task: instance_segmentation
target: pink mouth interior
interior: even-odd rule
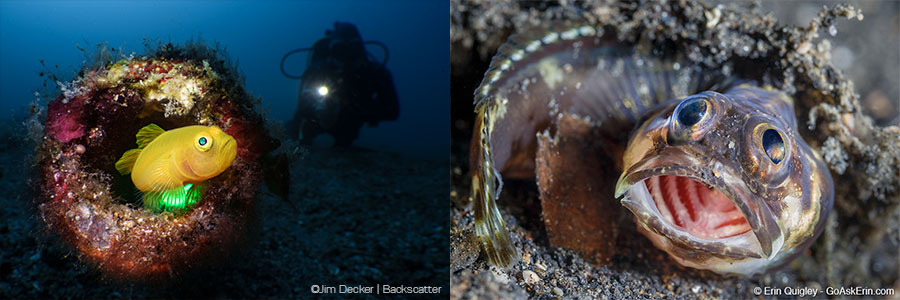
[[[654,176],[643,181],[647,187],[663,218],[694,236],[707,239],[725,238],[745,233],[751,229],[747,221],[738,209],[725,195],[701,182],[687,177],[675,176]]]

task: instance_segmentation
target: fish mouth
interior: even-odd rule
[[[230,166],[233,162],[233,161],[236,156],[236,150],[237,144],[235,139],[233,138],[227,138],[224,143],[222,147],[227,155],[228,159],[224,160],[225,164],[224,168],[225,167]]]
[[[232,138],[228,138],[223,145],[226,149],[231,149],[227,147],[236,148],[236,143],[234,139]]]
[[[779,253],[784,240],[774,215],[764,200],[753,195],[737,173],[718,161],[695,157],[676,149],[670,149],[660,155],[644,158],[623,173],[616,186],[616,196],[635,216],[639,224],[645,229],[667,239],[673,245],[684,249],[704,251],[711,255],[732,258],[772,258]]]
[[[734,204],[719,190],[691,177],[671,175],[659,175],[642,180],[641,184],[645,185],[661,216],[667,221],[695,236],[705,239],[715,239],[731,237],[750,231],[750,225]]]

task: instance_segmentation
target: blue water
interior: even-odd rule
[[[392,72],[400,103],[400,116],[397,121],[380,123],[376,128],[364,126],[355,145],[375,149],[427,156],[445,157],[449,146],[449,63],[447,2],[441,1],[201,1],[179,2],[47,1],[0,1],[0,110],[19,111],[34,100],[34,91],[42,88],[43,78],[38,75],[42,70],[41,59],[52,70],[64,80],[71,80],[86,58],[76,46],[90,50],[98,43],[107,42],[110,47],[140,54],[144,51],[143,39],[177,43],[199,36],[209,43],[216,41],[225,46],[230,58],[239,62],[238,68],[246,75],[246,87],[253,95],[262,97],[266,114],[271,121],[282,122],[292,117],[296,104],[298,81],[283,77],[278,67],[282,56],[292,49],[311,46],[335,21],[354,22],[365,40],[378,40],[388,45],[390,52],[388,67]],[[302,73],[306,57],[302,54],[291,58],[288,65],[292,74]],[[380,59],[381,51],[376,47],[368,50]]]

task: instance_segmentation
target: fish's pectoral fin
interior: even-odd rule
[[[188,209],[192,207],[201,200],[202,194],[205,187],[204,183],[188,184],[161,191],[148,191],[143,194],[143,203],[145,208],[156,211],[167,211]]]
[[[131,173],[133,169],[135,163],[138,157],[142,151],[142,149],[132,149],[125,152],[119,160],[115,163],[115,167],[118,172],[123,175],[126,175]]]
[[[152,123],[140,129],[136,136],[138,148],[143,148],[155,139],[160,135],[166,131],[154,123]]]
[[[150,182],[149,191],[156,192],[160,192],[182,186],[184,183],[172,173],[170,166],[167,162],[171,161],[168,153],[167,155],[160,158],[144,170],[144,174],[149,177],[148,181]]]

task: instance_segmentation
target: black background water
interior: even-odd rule
[[[63,80],[71,80],[87,58],[76,46],[93,51],[98,43],[108,42],[108,46],[140,55],[144,50],[144,39],[178,43],[201,36],[207,43],[220,42],[246,77],[246,87],[253,94],[260,97],[271,121],[285,121],[291,117],[296,106],[298,81],[283,77],[279,70],[279,62],[284,54],[293,49],[311,46],[336,21],[355,23],[365,40],[378,40],[388,45],[390,53],[388,68],[392,71],[400,103],[400,118],[395,122],[384,122],[373,128],[365,125],[355,145],[418,156],[445,157],[449,146],[449,86],[449,51],[447,47],[447,3],[440,1],[194,1],[190,2],[36,1],[0,1],[0,111],[21,110],[34,100],[34,91],[43,87],[41,60]],[[290,57],[287,64],[290,74],[300,74],[305,67],[305,53]],[[382,53],[376,46],[368,50],[380,60]]]

